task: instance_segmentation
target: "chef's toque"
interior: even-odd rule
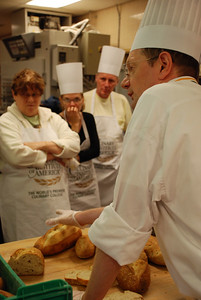
[[[149,0],[147,5],[141,22],[132,45],[131,50],[143,48],[159,48],[173,50],[189,55],[196,59],[199,63],[201,59],[201,0]]]
[[[124,50],[116,47],[110,46],[103,46],[99,63],[98,69],[98,73],[105,73],[114,75],[118,77],[119,75],[122,64],[124,58],[125,52]]]
[[[75,62],[73,63],[65,63],[57,65],[56,68],[57,75],[60,93],[60,95],[68,94],[73,93],[83,93],[83,76],[82,63],[80,62]]]

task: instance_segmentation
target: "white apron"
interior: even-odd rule
[[[124,134],[118,123],[115,109],[113,97],[113,93],[111,93],[111,100],[113,116],[94,116],[96,123],[97,130],[100,142],[100,157],[93,159],[97,177],[101,202],[101,206],[105,206],[109,204],[113,201],[113,193],[116,179],[119,167],[120,158],[122,151],[123,138]],[[94,114],[95,99],[96,90],[94,90],[93,96],[92,100],[91,113]]]
[[[45,220],[53,216],[57,208],[68,209],[70,208],[68,193],[68,181],[66,171],[62,165],[56,161],[52,160],[47,162],[43,168],[36,168],[32,167],[26,168],[19,168],[13,167],[7,163],[2,171],[3,174],[1,184],[2,211],[1,215],[4,240],[6,242],[34,237],[42,235],[48,230]],[[22,125],[23,138],[23,142],[33,142],[57,139],[58,138],[56,134],[52,129],[50,125],[45,128],[24,128]]]
[[[84,162],[80,163],[78,167],[73,170],[69,168],[67,169],[69,186],[69,196],[71,207],[71,209],[76,210],[84,210],[97,207],[100,207],[100,200],[98,186],[95,169],[91,160]],[[87,149],[90,145],[90,141],[88,133],[84,119],[82,117],[82,125],[84,133],[86,138],[81,145],[81,150]]]

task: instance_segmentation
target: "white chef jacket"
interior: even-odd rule
[[[200,134],[201,128],[201,88],[192,77],[180,77],[165,83],[156,85],[146,90],[139,99],[125,136],[121,164],[115,187],[113,203],[105,208],[101,215],[90,228],[89,235],[94,244],[122,265],[130,263],[137,259],[151,233],[152,226],[154,226],[158,241],[162,251],[168,270],[182,293],[197,298],[201,298],[201,271],[200,267],[201,257],[201,232],[200,228],[201,212],[201,138]]]

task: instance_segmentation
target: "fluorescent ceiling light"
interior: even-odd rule
[[[45,7],[58,8],[66,6],[79,1],[81,0],[33,0],[26,3],[28,5],[40,6]]]

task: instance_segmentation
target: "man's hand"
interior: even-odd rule
[[[59,209],[55,212],[59,215],[61,216],[54,218],[53,218],[46,220],[46,224],[49,225],[55,225],[60,223],[61,224],[72,225],[77,226],[81,228],[84,228],[90,224],[91,224],[99,217],[102,212],[104,208],[105,207],[101,207],[97,208],[94,208],[83,211],[63,210]]]
[[[67,210],[58,209],[57,211],[56,209],[56,214],[60,215],[58,216],[60,217],[53,218],[46,220],[46,224],[49,225],[64,224],[69,225],[73,225],[78,227],[82,227],[78,222],[75,217],[75,214],[79,211]]]

